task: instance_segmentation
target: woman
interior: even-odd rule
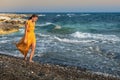
[[[25,33],[23,37],[16,45],[16,46],[20,52],[24,55],[24,60],[27,60],[27,56],[26,58],[28,52],[30,49],[31,47],[30,59],[29,57],[29,62],[33,62],[32,58],[33,58],[35,50],[36,44],[36,39],[34,31],[35,29],[35,23],[38,19],[38,16],[34,14],[26,21],[25,28]]]

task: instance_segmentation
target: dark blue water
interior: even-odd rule
[[[100,72],[110,74],[117,76],[120,76],[120,13],[43,13],[39,14],[38,12],[39,18],[39,19],[37,23],[36,24],[36,30],[35,30],[37,38],[37,45],[34,60],[38,61],[39,62],[56,64],[74,66],[85,68],[92,71],[96,72]],[[24,28],[21,28],[19,32],[14,33],[7,35],[1,35],[0,38],[0,51],[5,52],[8,54],[16,56],[22,56],[12,43],[12,42],[20,40],[24,33]]]

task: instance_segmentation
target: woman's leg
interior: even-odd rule
[[[31,50],[29,62],[33,62],[32,58],[33,58],[36,46],[36,43],[34,43],[30,46],[32,47],[32,52]]]
[[[27,55],[24,55],[24,60],[27,61]]]

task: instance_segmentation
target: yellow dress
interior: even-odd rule
[[[32,43],[36,43],[36,37],[34,32],[35,28],[35,22],[33,22],[30,20],[26,21],[26,22],[28,26],[27,32],[26,35],[27,42],[25,44],[24,41],[25,37],[22,38],[16,45],[16,46],[21,53],[25,56],[26,56],[30,48]]]

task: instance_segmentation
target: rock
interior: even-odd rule
[[[12,20],[10,19],[12,18],[1,16],[0,16],[0,21]]]
[[[12,33],[18,31],[19,31],[19,27],[15,25],[13,25],[10,23],[5,24],[7,23],[0,23],[0,34],[7,34]]]
[[[5,13],[1,13],[0,16],[12,18],[24,18],[29,16],[31,15],[21,14],[15,14]]]
[[[26,19],[25,18],[31,15],[19,14],[7,14],[1,13],[0,16],[0,34],[7,34],[15,32],[19,30],[19,27],[24,27]]]
[[[6,20],[5,23],[10,23],[14,25],[16,25],[20,27],[23,27],[25,24],[26,19],[22,19],[14,18],[16,19]]]

